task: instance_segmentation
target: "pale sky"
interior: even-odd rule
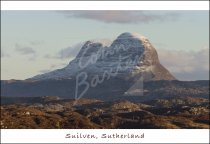
[[[109,39],[113,40],[119,35],[124,32],[135,32],[145,36],[149,39],[158,52],[161,63],[176,77],[181,80],[190,80],[209,79],[209,11],[99,11],[16,11],[1,11],[1,80],[14,79],[25,79],[41,73],[64,67],[71,61],[79,50],[82,42],[93,39]],[[68,51],[68,55],[64,55],[61,53]]]

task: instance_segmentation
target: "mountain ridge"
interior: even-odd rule
[[[157,52],[147,38],[134,33],[130,33],[126,32],[121,34],[112,42],[110,46],[107,45],[100,42],[94,41],[88,41],[82,46],[80,51],[74,60],[73,60],[64,68],[47,73],[35,76],[26,80],[32,80],[55,79],[62,79],[74,77],[81,72],[85,72],[89,75],[99,75],[99,76],[103,75],[104,71],[108,71],[110,74],[117,70],[118,74],[115,76],[125,77],[133,79],[139,79],[140,77],[144,77],[144,80],[175,80],[176,78],[165,68],[161,65],[159,61]],[[118,69],[119,64],[121,69]]]

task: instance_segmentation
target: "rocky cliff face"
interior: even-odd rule
[[[125,79],[131,79],[136,80],[142,78],[146,81],[151,80],[174,80],[175,78],[171,75],[169,71],[160,64],[157,53],[155,49],[152,45],[147,38],[144,37],[137,34],[129,33],[123,33],[114,40],[110,46],[105,45],[99,42],[87,41],[83,46],[78,54],[74,60],[70,62],[67,66],[62,69],[57,70],[44,74],[35,76],[29,79],[32,80],[59,79],[67,79],[75,77],[81,73],[86,73],[87,76],[92,77],[96,75],[99,77],[113,77],[111,76],[119,77]]]

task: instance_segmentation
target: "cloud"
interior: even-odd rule
[[[15,50],[20,53],[24,55],[31,54],[35,54],[36,53],[33,48],[26,46],[22,46],[18,44],[15,45]]]
[[[29,60],[34,60],[36,57],[36,52],[32,47],[19,45],[20,44],[16,44],[15,46],[15,50],[22,55],[29,55],[30,56]]]
[[[63,49],[58,52],[56,57],[60,59],[72,58],[76,57],[76,56],[79,52],[81,48],[84,44],[84,42],[79,43],[77,44]]]
[[[1,51],[1,58],[9,57],[10,55],[6,53],[2,50]]]
[[[45,55],[45,58],[60,59],[72,59],[76,57],[82,47],[85,43],[86,41],[82,42],[80,42],[72,46],[67,47],[62,49],[59,51],[54,55],[48,55],[50,54]],[[102,44],[104,46],[110,46],[112,42],[112,40],[104,38],[102,39],[93,39],[89,41],[96,42],[97,44],[97,42]]]
[[[180,80],[196,80],[209,79],[209,50],[210,49],[206,48],[195,52],[196,51],[187,51],[189,52],[184,51],[170,50],[159,49],[158,52],[159,58],[162,64],[173,74]]]
[[[155,14],[154,12],[142,11],[123,11],[118,10],[112,11],[114,10],[111,10],[107,11],[62,11],[63,14],[68,17],[82,18],[94,20],[103,22],[108,23],[148,23],[154,21],[160,21],[171,20],[175,20],[177,19],[179,15],[176,13],[169,13]]]
[[[83,45],[85,43],[83,42],[79,43],[78,43],[72,46],[67,47],[62,49],[55,54],[53,55],[48,54],[44,56],[45,58],[56,59],[70,59],[75,58],[78,53]]]

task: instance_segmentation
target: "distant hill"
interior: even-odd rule
[[[125,92],[133,85],[132,81],[127,81],[118,78],[114,78],[109,80],[105,81],[101,84],[100,84],[95,87],[90,87],[84,95],[83,98],[93,98],[101,100],[109,101],[113,101],[119,99],[124,99],[142,101],[159,98],[179,96],[187,96],[196,97],[209,98],[209,80],[195,81],[175,81],[177,80],[171,81],[152,81],[144,82],[143,89],[143,95],[138,96],[126,95],[125,96]],[[31,97],[54,96],[58,96],[70,99],[75,99],[75,79],[65,79],[63,80],[54,80],[32,81],[15,81],[11,82],[5,81],[1,81],[1,96],[8,97]]]

